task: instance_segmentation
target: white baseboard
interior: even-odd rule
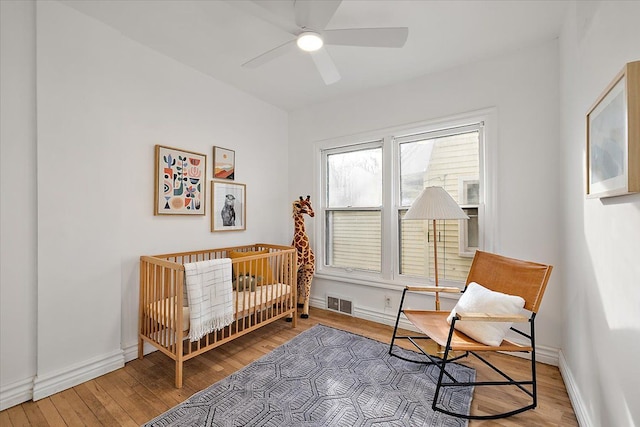
[[[135,359],[137,359],[138,355],[138,344],[137,342],[124,346],[123,350],[124,356],[124,362],[126,363]],[[144,356],[150,353],[158,350],[157,348],[146,342],[144,344]]]
[[[561,350],[559,353],[559,369],[565,384],[566,389],[575,413],[578,423],[582,427],[587,427],[596,426],[591,421],[585,404],[573,375]]]
[[[36,376],[33,382],[33,400],[36,401],[56,393],[62,391],[120,368],[124,367],[124,355],[122,350],[117,350],[109,354],[84,361],[55,372]]]
[[[353,305],[353,316],[356,317],[391,326],[395,326],[397,316],[397,312],[393,313],[383,313],[373,309],[360,307]],[[555,348],[537,345],[536,348],[536,361],[554,366],[558,366],[559,362],[559,351]],[[327,309],[326,304],[324,300],[320,298],[310,298],[310,305],[317,308]],[[405,318],[401,317],[398,325],[402,328],[416,331],[415,327],[409,322]],[[530,353],[507,353],[507,354],[527,359],[530,359]],[[513,342],[519,342],[515,338]]]
[[[4,385],[0,388],[0,411],[22,403],[31,400],[33,396],[33,389],[34,377],[28,377],[28,378]]]
[[[134,344],[130,344],[123,347],[123,351],[124,361],[126,363],[137,358],[138,356],[138,346],[137,342]]]
[[[559,363],[558,357],[559,350],[555,348],[537,345],[536,348],[536,361],[539,362],[557,367]],[[530,359],[529,354],[527,353],[509,353],[516,356]]]

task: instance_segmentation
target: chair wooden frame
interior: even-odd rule
[[[535,359],[535,334],[534,321],[553,267],[549,265],[519,260],[477,250],[466,281],[465,288],[473,281],[491,290],[507,294],[521,296],[525,301],[524,310],[531,312],[529,316],[519,315],[513,316],[499,315],[488,313],[468,313],[455,315],[450,326],[446,320],[450,312],[402,309],[408,292],[460,293],[461,289],[453,287],[405,287],[402,297],[388,354],[413,362],[437,365],[440,371],[432,406],[433,410],[457,417],[468,419],[496,419],[511,416],[535,408],[537,404],[537,391]],[[443,387],[468,387],[470,386],[514,386],[527,396],[527,404],[509,411],[488,415],[471,415],[455,413],[438,406],[438,398]],[[489,346],[478,342],[455,329],[455,324],[460,321],[505,322],[516,323],[529,323],[529,333],[511,327],[511,329],[527,340],[526,344],[515,343],[506,339],[498,346]],[[457,382],[446,370],[446,364],[473,355],[500,375],[504,380],[494,381]],[[525,352],[531,355],[531,379],[515,380],[477,353],[486,352]],[[407,359],[393,353],[393,347],[397,339],[405,339],[412,343],[429,361]],[[414,336],[397,336],[398,326],[402,313],[424,335]],[[424,339],[433,341],[443,348],[442,359],[429,354],[416,342]]]

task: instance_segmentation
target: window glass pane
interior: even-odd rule
[[[410,206],[420,194],[425,187],[424,181],[435,140],[424,140],[400,144],[400,168],[401,172],[400,179],[401,206]]]
[[[466,208],[463,209],[469,218],[466,222],[467,230],[466,235],[467,233],[466,249],[469,250],[477,249],[479,245],[479,235],[478,212],[478,208]]]
[[[382,228],[380,211],[326,211],[326,228],[327,236],[326,259],[327,265],[335,267],[359,269],[379,272],[381,268],[381,236]]]
[[[458,239],[459,227],[459,220],[436,221],[436,230],[435,235],[432,228],[433,221],[408,220],[400,222],[400,274],[434,279],[435,275],[434,268],[434,250],[433,243],[434,235],[437,242],[438,270],[439,279],[457,282],[465,282],[471,263],[472,258],[460,256]],[[401,217],[407,212],[403,211]]]
[[[414,276],[429,277],[429,272],[430,264],[427,251],[428,225],[428,221],[400,221],[400,274],[404,274]],[[399,213],[401,218],[406,214],[406,209]]]
[[[463,204],[479,205],[479,181],[465,181],[464,186],[464,190],[463,199],[461,202]]]
[[[471,184],[479,182],[479,131],[474,131],[448,136],[413,141],[400,144],[400,184],[401,206],[409,207],[424,188],[430,186],[441,186],[457,201],[463,205],[465,202],[458,197],[458,182],[462,176],[469,182],[468,197],[474,198],[474,188]],[[478,202],[469,200],[465,203],[477,204]],[[479,187],[476,187],[475,196],[477,199]]]
[[[329,208],[342,207],[378,207],[382,205],[382,148],[365,149],[327,155],[327,192]]]

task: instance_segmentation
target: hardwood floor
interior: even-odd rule
[[[292,329],[290,323],[276,322],[186,362],[184,366],[184,388],[174,389],[174,363],[159,351],[146,356],[141,360],[132,360],[123,368],[36,402],[27,402],[0,412],[0,426],[138,426],[185,400],[193,394],[218,381],[274,349],[315,324],[320,323],[369,337],[384,342],[390,342],[392,327],[319,309],[311,308],[309,319],[298,319],[298,328]],[[559,370],[553,366],[538,364],[538,408],[506,419],[494,421],[471,421],[468,426],[578,426]],[[514,396],[489,388],[474,391],[471,414],[485,414],[512,402]],[[515,357],[504,355],[494,355],[488,358],[494,361],[500,359],[500,364],[508,374],[517,375],[519,371],[526,370],[528,361]],[[476,368],[479,379],[489,369],[480,362],[468,357],[464,364]]]

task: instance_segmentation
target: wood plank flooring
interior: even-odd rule
[[[143,359],[131,361],[123,368],[36,402],[27,402],[0,412],[0,426],[138,426],[185,400],[193,394],[220,380],[269,352],[315,324],[320,323],[369,337],[386,343],[390,342],[392,327],[319,309],[311,308],[309,319],[298,319],[298,328],[292,329],[290,323],[276,322],[186,362],[184,366],[184,388],[174,389],[174,362],[159,352],[154,352]],[[468,426],[579,426],[575,416],[558,368],[538,363],[538,408],[506,419],[491,421],[471,421]],[[514,401],[513,395],[492,388],[476,388],[472,403],[472,414],[485,414],[500,409]],[[517,375],[524,370],[528,370],[528,361],[516,357],[504,355],[492,355],[487,359],[499,362],[507,374]],[[490,369],[472,357],[463,363],[475,368],[480,379]]]

